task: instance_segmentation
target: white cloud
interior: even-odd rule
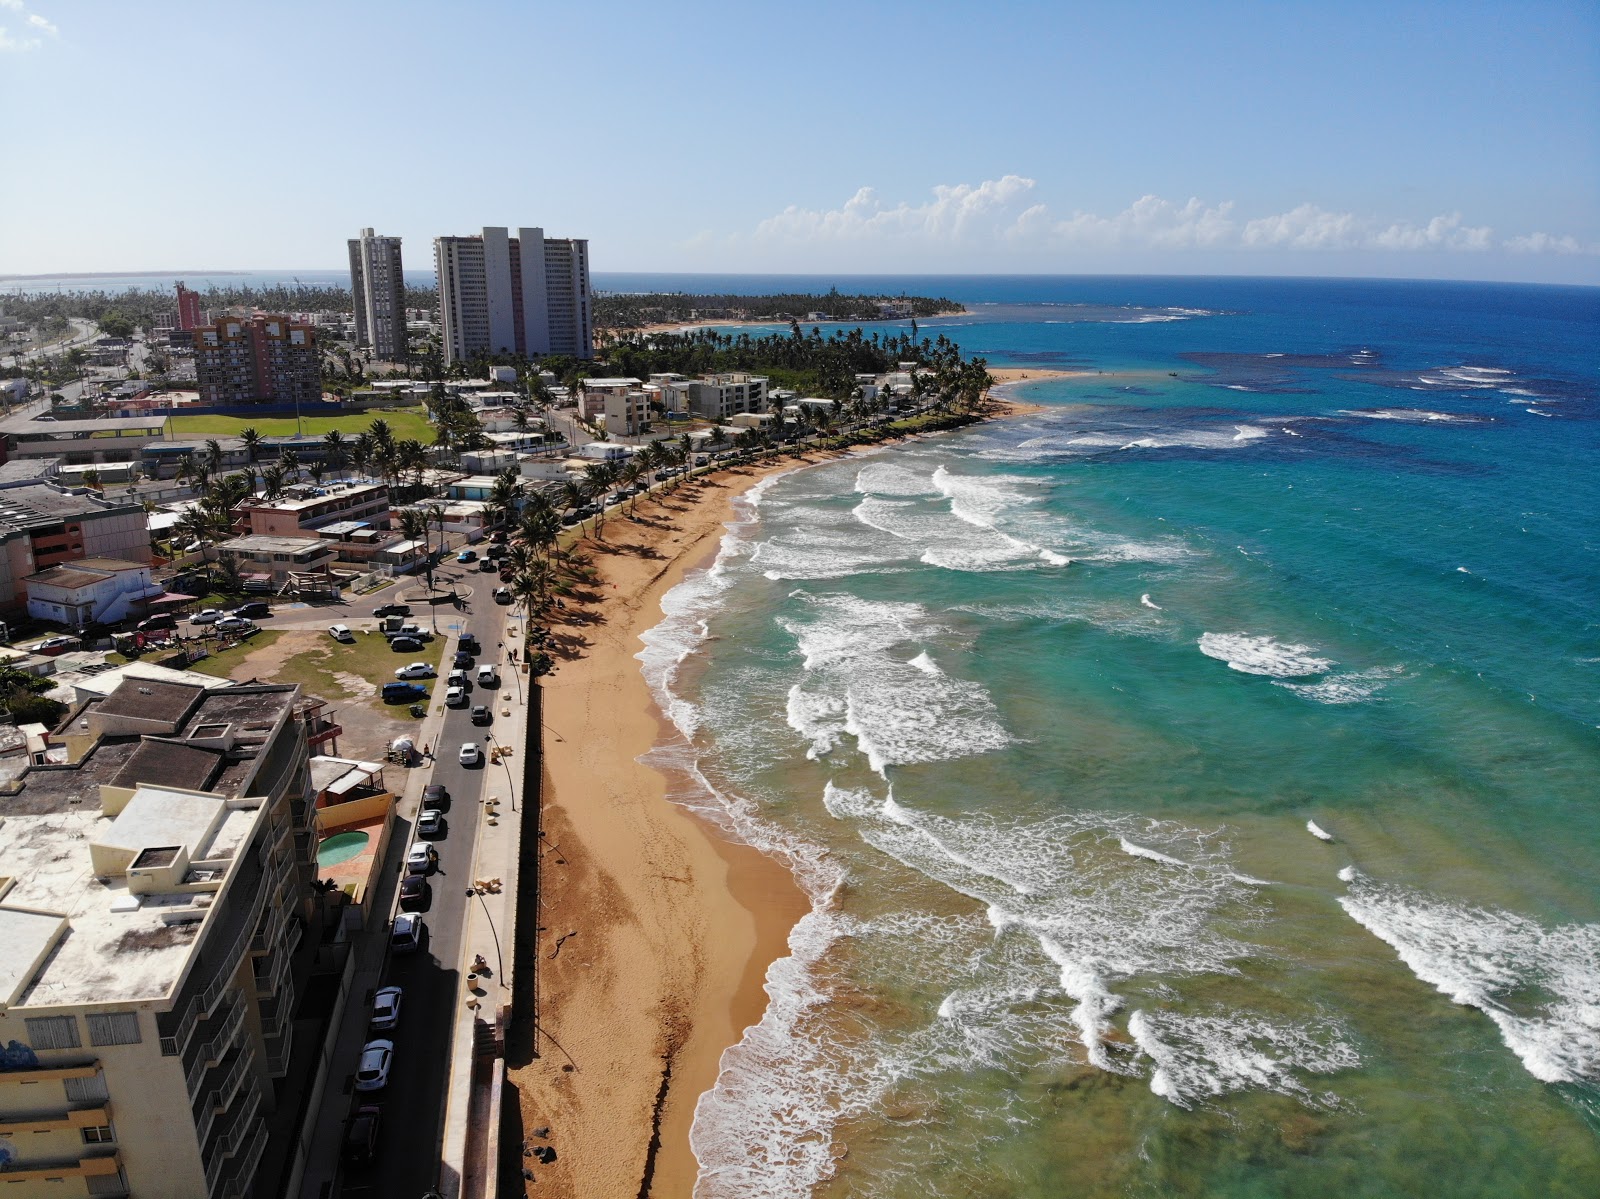
[[[59,28],[45,17],[29,10],[23,0],[0,0],[0,10],[16,13],[24,26],[18,33],[13,33],[9,26],[0,23],[0,52],[25,52],[39,49],[43,44],[44,36],[55,37],[59,35]]]
[[[1600,244],[1586,244],[1569,235],[1557,236],[1542,232],[1535,232],[1529,235],[1513,237],[1504,242],[1505,248],[1520,253],[1574,255],[1600,255]]]
[[[874,188],[864,185],[837,209],[811,209],[792,205],[757,225],[756,241],[812,244],[914,241],[954,247],[987,244],[1012,251],[1081,250],[1204,250],[1414,253],[1427,252],[1481,252],[1499,248],[1528,253],[1579,254],[1600,253],[1600,247],[1586,245],[1571,237],[1538,233],[1497,242],[1490,226],[1467,224],[1460,212],[1443,213],[1422,221],[1388,220],[1303,203],[1288,211],[1250,218],[1236,215],[1233,201],[1209,204],[1196,197],[1180,203],[1148,193],[1109,217],[1081,210],[1059,217],[1036,194],[1035,180],[1011,174],[976,184],[938,185],[924,202],[885,204]]]
[[[828,210],[807,209],[792,205],[759,223],[756,232],[757,239],[822,240],[845,240],[888,237],[907,237],[954,241],[996,233],[1006,213],[1036,185],[1032,179],[1009,174],[1000,179],[985,181],[976,187],[966,184],[935,186],[932,200],[913,206],[904,201],[893,207],[884,207],[874,188],[863,186],[840,208]]]

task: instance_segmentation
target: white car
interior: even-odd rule
[[[368,1042],[363,1048],[355,1078],[354,1089],[361,1092],[369,1092],[383,1089],[388,1083],[395,1045],[391,1040],[381,1039]]]
[[[465,742],[461,747],[459,753],[459,763],[464,766],[477,766],[483,762],[483,754],[481,748],[474,742]]]
[[[396,954],[407,954],[416,952],[420,947],[423,928],[423,923],[419,915],[413,912],[403,912],[395,916],[392,926],[390,944],[392,952]]]
[[[417,834],[424,836],[437,836],[441,830],[443,815],[440,810],[432,808],[423,808],[418,815]]]
[[[496,667],[492,665],[481,665],[478,670],[476,682],[479,686],[493,688],[499,686],[499,680]]]
[[[329,627],[328,631],[330,636],[335,640],[341,642],[353,642],[355,638],[348,626],[341,624],[336,624]]]
[[[228,615],[215,622],[214,627],[217,632],[222,633],[230,632],[239,633],[250,631],[256,627],[249,619]]]
[[[429,842],[421,841],[414,843],[406,855],[406,873],[424,875],[431,873],[437,865],[438,857],[433,845]]]
[[[467,701],[466,691],[460,686],[447,687],[445,698],[446,705],[450,707],[464,706]]]
[[[370,1028],[375,1031],[387,1031],[397,1027],[402,1005],[403,993],[402,988],[397,986],[387,986],[379,989],[374,995],[373,1010],[370,1022]]]
[[[394,672],[397,679],[406,679],[429,678],[436,676],[436,670],[429,664],[425,662],[414,662],[403,667],[399,668]]]
[[[189,617],[189,624],[194,625],[204,625],[215,624],[225,615],[221,610],[213,608],[207,608],[193,614]]]
[[[459,688],[465,690],[468,684],[468,677],[465,670],[457,669],[452,669],[447,676],[447,686]]]

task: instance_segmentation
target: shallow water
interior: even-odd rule
[[[1600,329],[1593,291],[1420,284],[1115,280],[1031,282],[1006,305],[932,323],[996,365],[1080,365],[1108,373],[1029,388],[1047,411],[792,473],[756,490],[715,567],[677,589],[645,655],[647,676],[669,702],[705,789],[681,796],[792,863],[816,903],[767,977],[772,1003],[701,1103],[694,1131],[703,1195],[1588,1195],[1600,1191],[1600,890],[1596,883],[1600,643],[1594,350]]]

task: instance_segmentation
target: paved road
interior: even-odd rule
[[[488,791],[505,796],[506,766],[488,763],[475,767],[462,766],[457,755],[466,740],[484,747],[495,728],[471,725],[470,706],[493,701],[496,690],[473,687],[467,706],[446,711],[430,781],[445,785],[451,796],[444,835],[434,839],[439,856],[439,869],[430,878],[429,903],[422,916],[428,933],[420,953],[389,958],[382,981],[405,988],[401,1025],[392,1035],[396,1048],[390,1083],[384,1092],[362,1100],[381,1104],[384,1111],[381,1155],[372,1168],[347,1170],[339,1195],[403,1199],[422,1195],[436,1180],[441,1155],[452,1029],[457,1004],[464,1001],[458,966],[464,925],[473,880],[470,866],[482,796]],[[474,588],[466,613],[442,606],[437,613],[441,636],[450,636],[444,668],[448,669],[459,631],[475,632],[484,648],[477,662],[503,664],[505,650],[499,645],[507,612],[489,599],[494,576],[463,572],[459,581]],[[412,822],[401,821],[389,855],[391,865],[402,861]],[[336,1062],[334,1077],[341,1080],[354,1070],[354,1063]],[[413,604],[413,618],[426,625],[426,610]]]

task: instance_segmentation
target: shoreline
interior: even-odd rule
[[[660,322],[634,327],[596,327],[595,333],[597,340],[605,334],[619,339],[628,336],[668,333],[687,333],[702,329],[767,327],[787,329],[792,322],[788,319],[757,319],[745,320],[719,318],[707,320]],[[970,309],[962,308],[956,311],[916,318],[894,317],[832,319],[821,321],[799,321],[803,329],[824,324],[835,325],[859,325],[863,327],[898,323],[911,319],[923,322],[970,315]]]
[[[848,448],[714,473],[606,521],[603,543],[587,537],[579,545],[599,574],[585,598],[551,613],[549,625],[560,646],[558,671],[545,679],[544,774],[539,908],[532,944],[538,957],[536,1056],[509,1069],[525,1136],[547,1127],[558,1158],[548,1166],[529,1159],[531,1194],[562,1196],[687,1196],[700,1172],[688,1137],[699,1097],[716,1083],[723,1055],[766,1010],[765,976],[770,963],[787,954],[790,930],[811,908],[811,900],[781,861],[730,837],[721,826],[673,799],[680,773],[648,760],[654,749],[682,744],[680,733],[658,706],[637,657],[643,633],[663,623],[662,596],[715,559],[739,498],[764,478],[849,455]],[[1038,409],[997,396],[982,419],[1003,418]]]

